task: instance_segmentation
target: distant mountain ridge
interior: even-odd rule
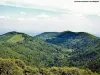
[[[74,48],[74,49],[78,49],[76,48],[78,46],[78,44],[83,46],[84,45],[84,46],[87,45],[87,46],[91,43],[92,44],[92,43],[95,43],[97,39],[97,40],[100,39],[97,37],[91,34],[85,32],[72,32],[72,31],[64,31],[64,32],[57,33],[56,35],[52,38],[52,37],[50,37],[53,33],[50,33],[50,36],[49,35],[48,33],[44,35],[44,33],[41,34],[36,37],[40,38],[40,39],[44,40],[49,43],[55,44],[60,46],[62,46],[66,48],[70,48],[73,49]],[[45,36],[47,36],[51,38],[45,38]],[[42,37],[41,39],[40,37]],[[78,47],[78,48],[80,48]],[[39,36],[39,37],[38,37]],[[44,37],[44,38],[43,38]],[[44,38],[45,38],[45,39]],[[81,46],[80,46],[81,47]]]
[[[96,38],[96,36],[88,33],[86,32],[76,32],[68,31],[65,31],[61,32],[46,32],[36,35],[35,37],[42,39],[42,40],[46,39],[45,40],[49,38],[51,39],[51,38],[58,37],[68,38],[69,36],[69,38],[75,36],[80,36],[80,35],[84,36],[88,36],[94,38],[92,37]],[[46,38],[47,36],[48,38]],[[42,37],[43,38],[41,38],[41,37]]]
[[[35,36],[35,37],[43,40],[50,39],[55,37],[60,33],[58,32],[46,32],[42,33],[38,35]]]

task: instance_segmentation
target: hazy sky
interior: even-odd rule
[[[16,31],[29,33],[40,32],[46,32],[57,31],[57,32],[69,30],[78,32],[82,31],[91,33],[95,34],[100,35],[100,26],[99,28],[100,22],[100,2],[98,3],[74,3],[74,0],[15,0],[4,0],[0,1],[0,33],[10,31]]]

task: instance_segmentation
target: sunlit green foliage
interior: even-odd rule
[[[13,60],[7,59],[1,59],[0,57],[0,75],[23,75],[23,71],[21,67],[19,67],[15,64]]]
[[[35,37],[43,40],[55,38],[59,33],[57,32],[45,32],[43,33],[39,34],[41,35],[36,35]]]
[[[21,36],[23,35],[17,35],[19,34],[15,35],[11,38],[8,40],[6,41],[10,43],[22,42],[24,39],[25,38]]]
[[[58,67],[44,68],[38,68],[34,67],[26,66],[24,62],[20,60],[4,59],[0,58],[0,75],[99,75],[90,71],[92,70],[86,69],[86,70],[73,67]]]

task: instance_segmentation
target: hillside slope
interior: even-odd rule
[[[88,33],[82,32],[77,32],[65,31],[63,32],[62,32],[55,36],[55,38],[47,39],[45,40],[46,42],[60,46],[63,48],[67,48],[72,50],[72,51],[69,57],[68,56],[67,64],[66,62],[67,66],[73,66],[77,67],[86,68],[86,67],[92,69],[92,71],[95,71],[100,72],[100,38]]]
[[[42,33],[38,35],[35,36],[35,37],[43,40],[55,38],[59,33],[60,32],[45,32],[43,33]]]
[[[59,65],[60,67],[60,62],[62,62],[62,59],[65,59],[63,58],[67,59],[67,57],[68,57],[71,50],[65,49],[63,47],[63,50],[60,46],[52,45],[54,44],[49,44],[37,38],[33,38],[33,37],[23,33],[14,32],[11,32],[4,34],[0,36],[0,57],[5,58],[20,59],[24,61],[25,61],[26,64],[33,66],[52,66],[56,65],[55,66]],[[64,51],[68,52],[66,53],[62,52]]]
[[[99,39],[97,37],[88,33],[83,32],[79,32],[75,33],[77,32],[66,31],[64,32],[62,32],[54,38],[50,39],[46,39],[46,42],[54,44],[67,48],[74,49],[72,50],[84,49],[85,46],[85,48],[88,47],[97,42],[96,40]]]

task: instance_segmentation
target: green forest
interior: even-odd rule
[[[74,32],[70,31],[58,32],[47,32],[34,36],[34,37],[27,34],[13,31],[14,32],[9,32],[2,35],[0,35],[0,75],[100,75],[100,38],[94,35],[84,32]]]

